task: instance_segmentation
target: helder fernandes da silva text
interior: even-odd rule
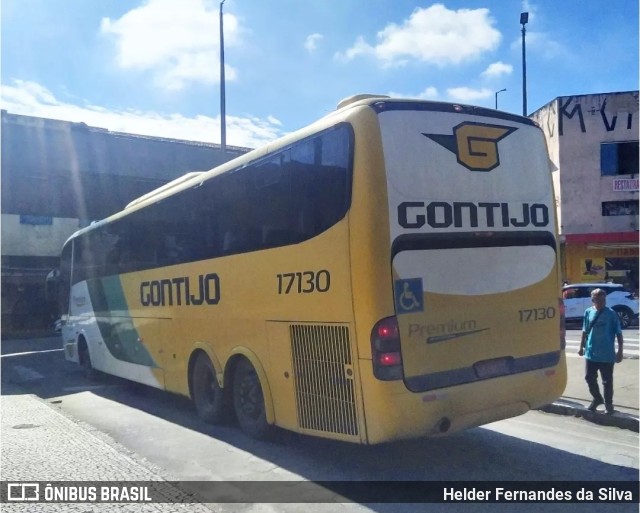
[[[470,488],[457,489],[444,487],[444,501],[591,501],[596,500],[606,502],[633,501],[633,492],[629,490],[620,490],[614,487],[601,487],[595,490],[577,486],[575,490],[561,490],[554,488],[547,490],[516,490],[497,487],[493,490]]]

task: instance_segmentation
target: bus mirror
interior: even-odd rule
[[[60,275],[59,269],[53,269],[46,275],[45,289],[46,301],[57,301],[58,297],[58,287]]]
[[[47,282],[52,281],[56,281],[59,279],[60,273],[59,269],[53,269],[47,274],[46,279]]]

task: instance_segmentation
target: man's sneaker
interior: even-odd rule
[[[604,402],[602,399],[596,398],[591,403],[588,408],[588,410],[592,412],[596,412],[598,406],[599,406],[605,403]]]
[[[605,404],[606,414],[611,415],[614,413],[614,409],[613,404]]]

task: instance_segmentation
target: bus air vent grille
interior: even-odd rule
[[[297,324],[290,326],[298,421],[299,428],[346,435],[357,436],[358,431],[351,351],[348,326]]]

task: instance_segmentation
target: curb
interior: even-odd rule
[[[629,430],[639,433],[639,417],[616,410],[611,416],[600,411],[596,412],[589,411],[583,404],[578,402],[561,399],[550,404],[538,408],[538,410],[549,413],[579,417],[599,425],[611,426]]]

